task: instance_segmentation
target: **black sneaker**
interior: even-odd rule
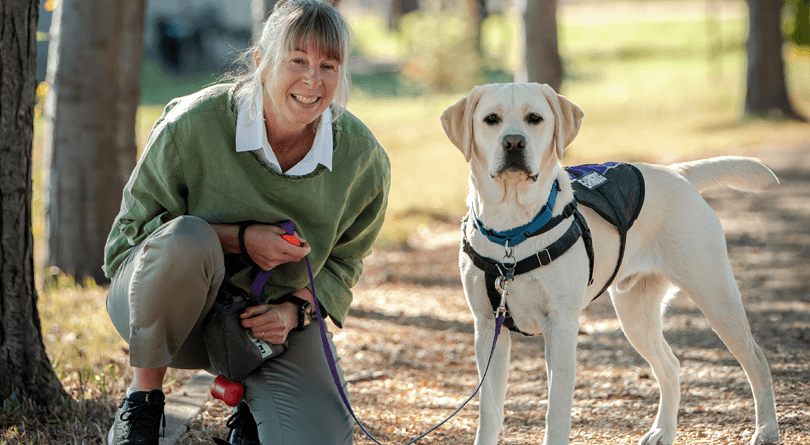
[[[231,445],[260,445],[257,425],[249,408],[246,402],[241,401],[235,409],[233,415],[226,421],[226,426],[231,429],[228,439]]]
[[[165,417],[164,413],[165,397],[161,390],[153,390],[149,392],[143,391],[137,391],[126,397],[121,401],[112,426],[109,432],[107,440],[107,445],[158,445],[161,422],[165,431]]]

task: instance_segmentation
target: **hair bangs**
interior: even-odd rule
[[[345,27],[327,8],[317,7],[306,10],[299,10],[299,14],[290,17],[291,22],[284,40],[286,50],[313,50],[320,54],[341,64],[344,62],[346,47],[348,43],[348,37],[341,32]]]

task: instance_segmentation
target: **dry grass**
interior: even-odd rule
[[[403,245],[379,249],[369,259],[345,328],[334,336],[347,378],[354,408],[366,428],[384,443],[406,443],[448,416],[474,389],[478,380],[473,350],[472,316],[465,303],[458,277],[457,256],[458,224],[440,223],[422,227]],[[783,445],[804,445],[810,442],[810,272],[804,266],[810,258],[810,143],[787,146],[769,146],[749,154],[763,157],[782,179],[782,185],[757,196],[731,191],[715,191],[706,198],[720,216],[726,232],[731,263],[741,289],[752,331],[771,364]],[[658,400],[658,389],[649,367],[624,338],[608,297],[602,297],[587,308],[581,318],[571,444],[634,444],[653,422]],[[681,364],[682,399],[676,444],[748,445],[753,431],[754,404],[744,372],[691,301],[679,295],[670,303],[665,320],[665,335]],[[500,443],[536,444],[542,441],[547,403],[547,383],[543,338],[528,338],[513,334],[505,429]],[[477,428],[477,397],[451,421],[418,443],[429,444],[472,443]],[[221,402],[210,401],[180,445],[208,443],[211,437],[225,437],[224,419],[230,414]],[[355,444],[373,444],[356,428]]]

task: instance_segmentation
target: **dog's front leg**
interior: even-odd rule
[[[549,390],[544,445],[561,445],[568,444],[571,428],[571,414],[575,382],[577,335],[579,326],[577,317],[548,315],[545,332],[545,356]]]
[[[496,444],[499,436],[503,429],[504,413],[504,404],[506,392],[510,357],[511,341],[508,329],[502,327],[485,379],[484,374],[492,348],[492,344],[495,331],[495,319],[482,320],[478,319],[475,324],[475,349],[479,378],[484,378],[479,395],[479,420],[476,437],[475,445],[489,445]]]

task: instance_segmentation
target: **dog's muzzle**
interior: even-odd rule
[[[497,173],[498,175],[509,172],[515,173],[522,172],[532,176],[531,170],[527,164],[526,151],[527,140],[523,135],[517,134],[508,134],[503,137],[501,143],[503,150],[502,162]]]

